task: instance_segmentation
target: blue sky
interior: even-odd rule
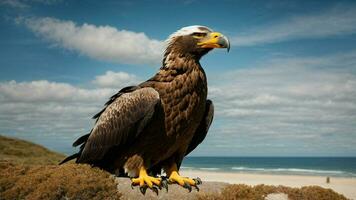
[[[89,118],[100,110],[106,99],[122,87],[144,81],[153,75],[160,67],[165,38],[181,27],[198,24],[207,26],[229,37],[232,45],[231,51],[215,50],[204,57],[201,62],[207,73],[209,85],[209,96],[214,102],[216,112],[214,122],[205,141],[192,155],[203,156],[356,156],[356,4],[352,1],[223,1],[219,2],[191,0],[180,1],[93,1],[38,0],[0,0],[0,133],[30,140],[44,145],[52,149],[67,153],[74,151],[70,146],[73,140],[91,129],[94,121]]]

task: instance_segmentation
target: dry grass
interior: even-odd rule
[[[9,161],[13,163],[26,164],[58,164],[65,156],[61,154],[51,151],[39,145],[26,141],[18,139],[2,136],[0,134],[0,160],[5,161],[3,160]]]
[[[60,166],[56,165],[64,158],[64,155],[50,151],[42,146],[18,139],[0,136],[0,199],[120,199],[121,194],[117,190],[117,184],[112,176],[108,173],[97,168],[93,168],[87,165],[68,164]]]
[[[108,173],[96,168],[93,168],[87,165],[69,164],[60,166],[56,165],[48,165],[44,166],[13,164],[6,162],[0,162],[0,172],[1,176],[0,181],[0,195],[1,199],[82,199],[120,199],[121,196],[117,190],[117,184],[112,176]]]
[[[223,189],[220,194],[208,194],[198,195],[198,199],[203,200],[237,200],[264,200],[267,195],[273,193],[283,193],[288,194],[289,200],[348,200],[344,196],[337,193],[330,189],[326,189],[318,186],[310,186],[299,188],[293,188],[282,186],[272,186],[264,185],[250,186],[242,184],[233,184],[235,185],[230,185]]]

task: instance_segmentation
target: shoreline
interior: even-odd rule
[[[330,172],[335,172],[334,174],[330,174],[326,173],[327,172],[331,170],[320,170],[298,169],[294,170],[296,171],[290,170],[279,170],[281,171],[275,170],[266,169],[256,170],[226,170],[218,168],[209,168],[199,167],[201,168],[185,167],[184,166],[180,168],[180,171],[198,171],[218,173],[223,173],[242,174],[246,174],[267,175],[276,175],[295,176],[299,176],[324,177],[345,178],[351,178],[356,179],[356,174],[348,172],[338,171],[332,171]],[[300,172],[302,171],[306,171],[308,170],[311,172]],[[319,171],[327,171],[325,172],[321,172]],[[315,172],[313,174],[313,171],[317,171]]]
[[[356,190],[353,188],[356,188],[356,178],[352,177],[349,178],[345,177],[336,177],[330,176],[330,183],[326,183],[326,176],[322,176],[294,175],[268,174],[256,173],[234,172],[227,172],[202,170],[198,170],[182,169],[180,172],[182,176],[195,177],[200,177],[203,181],[218,182],[223,182],[232,184],[236,184],[259,185],[257,184],[274,185],[276,186],[281,185],[299,188],[305,186],[310,186],[314,185],[319,186],[325,188],[329,188],[341,194],[350,199],[356,200]]]

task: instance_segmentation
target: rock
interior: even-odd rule
[[[138,200],[145,199],[173,199],[186,200],[195,199],[197,194],[219,194],[223,188],[227,186],[229,183],[213,182],[206,182],[205,183],[203,179],[203,184],[199,185],[200,190],[199,192],[193,188],[191,192],[184,188],[176,184],[169,185],[168,193],[165,189],[159,190],[158,197],[151,189],[147,189],[145,196],[139,191],[139,187],[134,187],[134,189],[131,188],[131,180],[128,178],[123,178],[115,178],[118,183],[118,189],[121,194],[123,199],[134,199]]]

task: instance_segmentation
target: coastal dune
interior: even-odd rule
[[[287,175],[256,174],[251,173],[225,172],[220,172],[197,170],[185,170],[181,172],[184,176],[195,177],[200,177],[202,180],[216,182],[223,182],[233,184],[238,184],[257,185],[261,184],[270,185],[276,185],[274,186],[282,185],[290,187],[297,187],[299,188],[305,186],[318,186],[331,189],[341,194],[350,199],[356,200],[356,179],[352,178],[330,177],[330,183],[326,183],[326,177],[318,176]]]

